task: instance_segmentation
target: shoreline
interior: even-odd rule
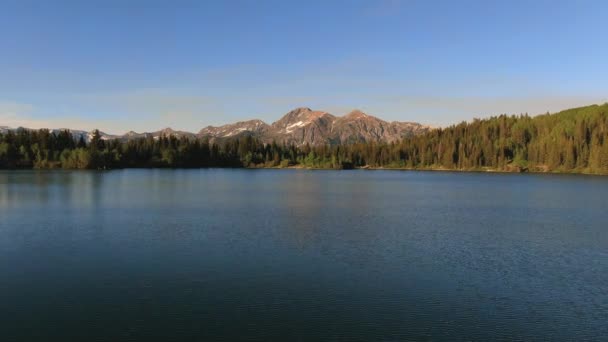
[[[604,176],[608,176],[608,173],[596,173],[580,171],[541,171],[529,170],[525,171],[492,169],[491,168],[485,169],[459,169],[437,168],[425,168],[385,167],[371,167],[367,166],[363,167],[357,167],[346,169],[327,168],[315,167],[293,166],[287,167],[244,167],[244,169],[267,169],[298,170],[310,170],[341,171],[358,170],[367,171],[365,170],[374,171],[410,171],[433,172],[444,172],[467,173],[487,173],[510,174],[544,174],[567,175],[581,175]]]
[[[275,167],[173,167],[131,167],[108,169],[49,168],[22,168],[0,169],[0,172],[21,171],[59,171],[102,171],[150,169],[161,170],[182,170],[205,169],[232,169],[255,170],[297,170],[320,171],[407,171],[430,172],[472,173],[507,174],[533,174],[540,175],[544,174],[551,175],[575,175],[598,176],[608,176],[608,173],[596,173],[580,171],[542,171],[528,170],[524,171],[492,169],[459,169],[437,168],[419,168],[389,167],[371,167],[367,166],[341,169],[337,168],[308,167],[302,166],[297,166],[281,167],[277,166]]]

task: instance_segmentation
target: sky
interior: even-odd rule
[[[531,115],[608,101],[608,26],[606,20],[608,1],[487,1],[330,0],[320,1],[221,0],[216,1],[60,0],[0,0],[0,126],[42,128],[100,129],[109,133],[154,131],[165,127],[196,132],[206,126],[256,118],[271,123],[295,107],[308,107],[341,116],[356,108],[389,121],[414,121],[435,126],[443,126],[504,113]]]

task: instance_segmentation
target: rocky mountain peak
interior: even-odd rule
[[[370,116],[358,109],[356,109],[352,111],[344,116],[344,118],[353,119],[366,118]]]
[[[167,127],[165,128],[160,130],[159,132],[163,134],[172,134],[176,132],[176,131],[169,127]]]
[[[244,134],[254,134],[252,135],[260,134],[266,131],[270,127],[266,123],[261,120],[253,119],[254,120],[240,121],[232,124],[228,124],[216,127],[217,126],[208,126],[199,131],[197,135],[201,137],[220,138],[224,138],[235,137]]]
[[[284,133],[290,133],[307,126],[312,124],[316,121],[324,117],[330,121],[332,121],[334,117],[330,114],[326,112],[322,111],[314,111],[309,108],[305,107],[301,107],[293,110],[284,115],[282,118],[272,124],[272,127]]]
[[[312,112],[312,109],[308,107],[299,107],[292,110],[288,113],[285,115],[301,115],[303,114]]]

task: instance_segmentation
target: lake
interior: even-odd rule
[[[467,340],[608,340],[608,177],[550,175],[377,171],[237,170],[133,170],[99,171],[0,171],[0,339],[4,341],[145,341],[276,340],[283,341],[338,340],[391,341],[414,340],[452,341]]]

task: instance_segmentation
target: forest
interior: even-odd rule
[[[461,123],[444,128],[435,129],[425,134],[406,138],[394,143],[359,143],[347,145],[299,146],[276,143],[263,143],[254,137],[246,136],[219,143],[210,143],[208,139],[195,139],[168,137],[138,139],[125,141],[102,139],[96,130],[88,143],[83,139],[75,140],[67,129],[56,134],[44,129],[36,130],[21,129],[0,135],[0,169],[35,168],[102,169],[161,167],[174,168],[236,167],[259,168],[275,168],[296,167],[338,169],[359,168],[394,168],[475,171],[554,172],[608,174],[608,104],[570,109],[554,114],[546,114],[533,117],[526,115],[503,115]]]

